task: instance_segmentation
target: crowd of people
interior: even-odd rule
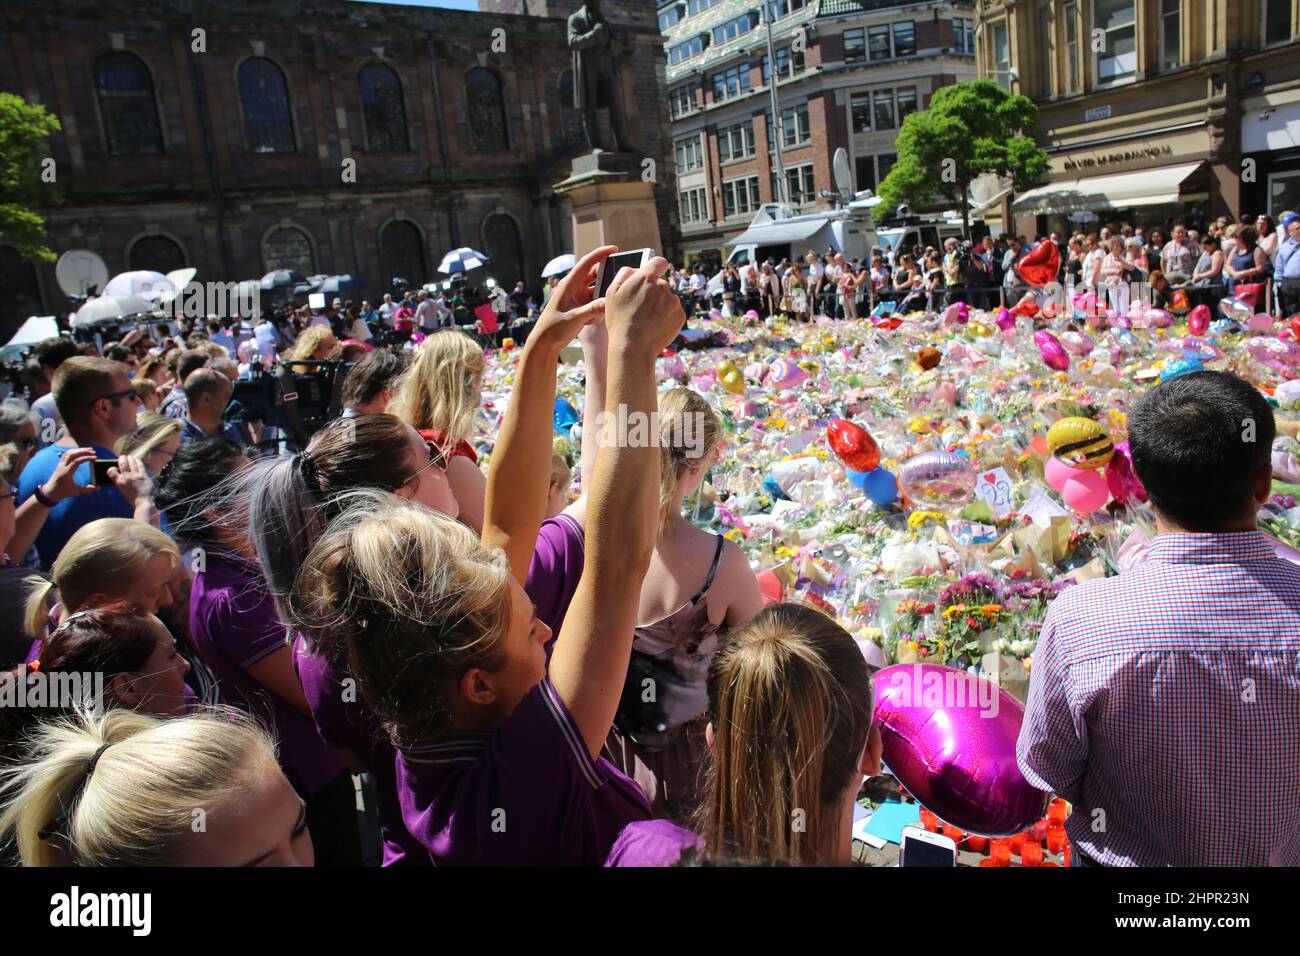
[[[0,404],[0,540],[6,559],[0,571],[0,699],[16,699],[58,676],[97,675],[101,707],[80,700],[0,707],[0,855],[21,865],[498,865],[849,864],[854,807],[865,778],[882,772],[869,665],[852,637],[820,608],[765,600],[743,551],[686,520],[682,506],[726,449],[720,417],[703,394],[656,381],[656,360],[686,322],[677,278],[664,258],[620,273],[605,297],[592,298],[605,246],[551,283],[520,351],[509,402],[496,433],[480,443],[485,344],[451,302],[421,294],[254,323],[213,320],[153,338],[142,329],[100,346],[61,337],[36,345],[27,364],[32,401]],[[1051,611],[1040,642],[1019,754],[1027,778],[1075,803],[1080,821],[1101,805],[1117,825],[1101,834],[1072,828],[1076,863],[1195,863],[1208,830],[1225,833],[1220,861],[1300,864],[1300,834],[1283,826],[1295,817],[1300,764],[1291,734],[1265,733],[1299,718],[1300,569],[1273,558],[1252,517],[1269,488],[1272,411],[1253,387],[1220,372],[1173,379],[1142,398],[1129,421],[1134,463],[1163,522],[1162,551],[1143,576],[1078,586]],[[261,364],[346,360],[342,413],[299,450],[276,450],[231,412],[233,385]],[[586,426],[576,463],[553,449],[557,363],[575,337],[585,357],[584,422],[658,412],[654,441],[632,441]],[[830,282],[850,320],[858,266],[834,261],[791,265],[780,289],[729,284],[729,296],[765,295],[778,312],[797,290],[815,296]],[[1237,806],[1205,799],[1203,818],[1148,823],[1151,795],[1196,786],[1204,766],[1242,782]],[[1102,260],[1085,237],[1071,239],[1063,269],[1112,271],[1111,255],[1156,272],[1155,235],[1135,246],[1114,235]],[[1251,227],[1237,229],[1221,270],[1243,284],[1300,240],[1292,219],[1290,244],[1269,250]],[[1158,255],[1173,286],[1197,282],[1200,240],[1178,227]],[[897,253],[862,271],[871,292],[920,290],[913,253]],[[1261,708],[1243,714],[1228,701],[1243,674],[1260,683]],[[1151,682],[1171,678],[1179,700],[1151,706]],[[1260,422],[1255,444],[1232,440],[1247,415]],[[1234,633],[1246,608],[1253,642],[1206,636]],[[374,832],[357,812],[358,787],[378,819]],[[1206,608],[1221,609],[1223,631],[1205,631]],[[970,256],[993,269],[998,243]],[[512,322],[536,309],[513,299]],[[1295,272],[1287,254],[1275,276]]]
[[[1092,233],[1036,235],[1031,241],[1022,235],[986,236],[975,244],[948,237],[941,248],[916,244],[909,248],[876,247],[867,258],[850,258],[830,247],[823,255],[811,250],[801,259],[724,266],[721,295],[711,295],[705,266],[700,262],[670,274],[670,282],[691,314],[705,314],[716,307],[725,314],[740,315],[752,310],[764,317],[781,314],[806,322],[817,314],[851,320],[884,308],[892,312],[937,311],[959,300],[982,309],[1014,305],[1032,287],[1020,274],[1017,265],[1043,241],[1057,245],[1059,265],[1056,281],[1068,289],[1145,285],[1144,302],[1179,313],[1203,302],[1213,311],[1224,296],[1240,298],[1258,311],[1286,317],[1300,311],[1300,215],[1287,210],[1275,225],[1270,215],[1244,216],[1237,224],[1221,216],[1202,231],[1179,222],[1167,230],[1122,224],[1107,225]]]

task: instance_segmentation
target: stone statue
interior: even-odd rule
[[[609,23],[600,12],[600,0],[586,0],[585,5],[568,18],[568,46],[573,52],[574,92],[574,107],[581,111],[585,133],[594,151],[604,151],[597,119],[597,108],[608,107],[617,152],[633,153],[637,151],[627,133],[616,64],[613,55]]]

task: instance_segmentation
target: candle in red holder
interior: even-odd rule
[[[921,807],[920,812],[920,821],[923,828],[927,831],[934,832],[938,832],[939,828],[938,816],[927,810]]]
[[[1014,835],[1009,838],[1010,849],[1013,854],[1020,855],[1022,848],[1026,841],[1028,834],[1023,832]]]
[[[1050,852],[1058,854],[1062,853],[1067,844],[1066,832],[1063,826],[1055,825],[1057,826],[1049,826],[1046,835],[1046,840],[1047,846]]]
[[[1067,815],[1067,806],[1066,801],[1060,798],[1056,798],[1051,803],[1048,810],[1047,817],[1049,824],[1054,823],[1063,825]]]
[[[980,853],[987,852],[989,845],[989,838],[971,834],[967,839],[967,849],[971,851]]]
[[[1034,824],[1035,825],[1031,828],[1032,838],[1035,842],[1042,843],[1045,838],[1048,822],[1046,819],[1041,819]]]
[[[990,848],[990,859],[994,861],[994,865],[1001,866],[1009,866],[1011,855],[1011,846],[1009,840],[1002,838],[992,840]]]
[[[1031,841],[1027,841],[1022,845],[1020,856],[1022,866],[1029,867],[1037,867],[1041,865],[1043,861],[1042,847],[1039,843]]]

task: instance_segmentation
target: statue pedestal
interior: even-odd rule
[[[659,253],[663,250],[652,183],[641,180],[642,157],[632,154],[604,152],[583,155],[573,158],[570,177],[556,185],[555,191],[568,197],[572,213],[573,252],[577,258],[602,245],[613,244],[624,250],[648,247]]]

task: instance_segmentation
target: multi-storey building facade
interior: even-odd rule
[[[1271,213],[1300,208],[1300,2],[1286,0],[979,0],[976,12],[980,72],[1033,99],[1041,114],[1034,136],[1052,157],[1051,183],[1015,198],[1010,207],[1018,231],[1026,234],[1116,222],[1164,226],[1180,220],[1194,225],[1214,216]]]
[[[572,71],[564,18],[581,4],[572,0],[532,0],[525,16],[331,0],[185,2],[181,0],[9,0],[0,11],[0,88],[42,105],[62,123],[49,145],[63,202],[45,213],[52,249],[88,248],[102,256],[111,271],[197,267],[199,281],[234,281],[289,267],[303,273],[351,273],[365,283],[360,297],[381,297],[395,275],[416,282],[433,279],[442,254],[459,245],[475,246],[493,258],[486,276],[538,286],[547,259],[572,249],[568,202],[552,188],[569,175],[569,158],[587,149],[580,118],[572,107]],[[661,233],[669,236],[675,196],[665,149],[662,42],[652,9],[626,0],[609,0],[608,10],[620,47],[622,98],[640,147],[662,170],[655,186]],[[0,308],[8,327],[27,315],[67,310],[50,265],[33,266],[0,246]]]
[[[769,134],[773,127],[770,85],[775,77],[787,201],[799,212],[829,205],[820,193],[834,190],[830,158],[840,146],[849,152],[855,190],[874,189],[896,160],[895,138],[906,115],[927,106],[935,89],[976,76],[974,14],[969,2],[888,2],[865,0],[675,0],[659,3],[659,26],[666,38],[668,103],[677,176],[678,212],[684,257],[716,262],[725,257],[724,240],[743,231],[761,203],[778,200],[775,165]],[[767,27],[761,15],[764,3],[770,9],[775,70],[769,62]]]

